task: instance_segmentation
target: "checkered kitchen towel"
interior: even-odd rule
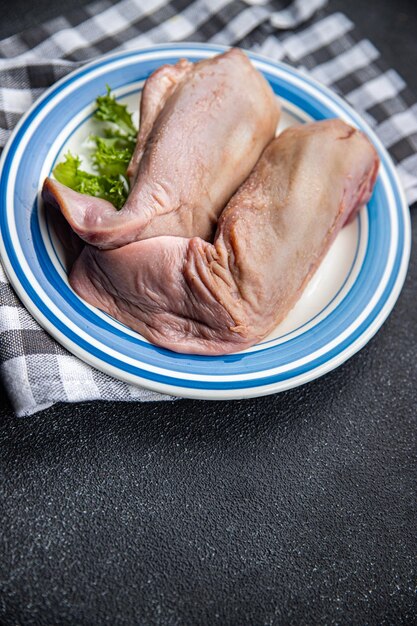
[[[4,145],[19,118],[47,87],[85,61],[111,51],[138,48],[164,42],[199,41],[241,46],[300,68],[343,95],[375,130],[395,160],[410,204],[417,201],[417,106],[399,75],[380,61],[378,50],[367,40],[361,39],[351,21],[341,13],[329,13],[325,0],[296,0],[289,4],[284,0],[124,0],[117,2],[99,1],[0,42],[0,146]],[[72,356],[47,335],[20,304],[0,267],[0,355],[2,380],[18,415],[29,415],[58,401],[107,400],[161,400],[167,397],[125,384],[91,368]]]

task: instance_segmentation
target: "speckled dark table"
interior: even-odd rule
[[[412,215],[414,248],[406,284],[392,315],[369,345],[342,367],[312,384],[278,395],[253,400],[218,403],[187,401],[165,404],[92,403],[56,406],[31,418],[15,419],[5,396],[0,408],[0,624],[5,625],[188,624],[269,624],[411,624],[417,621],[414,587],[416,576],[416,554],[417,274],[417,214]],[[417,93],[417,7],[414,1],[373,0],[363,3],[331,0],[330,5],[349,14]],[[66,0],[65,5],[50,0],[1,2],[0,38],[82,3],[78,0]]]

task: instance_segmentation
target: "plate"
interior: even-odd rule
[[[225,47],[196,44],[162,46],[110,55],[97,60],[67,76],[48,90],[18,124],[2,156],[0,233],[1,257],[10,281],[24,304],[38,322],[68,350],[96,368],[125,381],[168,394],[207,399],[224,399],[250,397],[277,392],[311,381],[338,366],[364,346],[380,327],[393,307],[405,279],[410,249],[410,225],[409,212],[392,161],[378,139],[360,116],[335,94],[291,67],[248,53],[253,63],[266,77],[283,106],[282,127],[307,121],[338,117],[363,130],[373,141],[381,160],[381,168],[372,198],[353,223],[343,229],[299,302],[283,323],[261,343],[245,351],[222,357],[208,357],[178,354],[152,345],[135,332],[81,300],[69,287],[63,252],[43,209],[39,194],[44,178],[50,173],[56,160],[69,148],[82,153],[82,141],[90,133],[95,98],[110,86],[118,98],[137,111],[138,98],[145,79],[162,64],[176,62],[183,56],[194,62],[224,51]]]

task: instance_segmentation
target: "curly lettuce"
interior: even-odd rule
[[[117,102],[108,86],[106,95],[98,96],[96,100],[97,109],[94,114],[94,118],[101,123],[101,134],[91,135],[90,139],[94,147],[91,153],[91,168],[94,173],[85,172],[81,167],[82,161],[80,157],[69,152],[65,155],[64,160],[55,166],[53,173],[56,179],[63,184],[78,192],[108,200],[119,210],[126,201],[129,191],[129,182],[127,174],[127,168],[135,148],[137,131],[132,119],[132,114],[128,112],[127,107]]]

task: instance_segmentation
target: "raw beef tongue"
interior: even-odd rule
[[[219,214],[238,187],[247,177],[266,146],[275,135],[279,114],[278,103],[268,83],[240,50],[233,49],[223,54],[194,64],[183,60],[172,66],[165,66],[157,70],[146,82],[141,103],[141,120],[136,149],[128,171],[133,186],[124,207],[118,212],[108,201],[80,194],[48,177],[44,183],[43,198],[48,205],[59,207],[73,229],[84,241],[101,248],[116,248],[130,242],[161,235],[196,236],[212,241]]]
[[[116,250],[102,251],[87,245],[75,264],[70,277],[70,284],[81,297],[139,332],[156,344],[180,352],[213,355],[227,354],[253,345],[268,334],[287,314],[299,297],[341,228],[370,198],[377,174],[379,162],[375,149],[363,134],[339,120],[329,120],[288,129],[270,143],[249,177],[233,197],[220,217],[214,245],[199,238],[159,237],[130,244]]]

